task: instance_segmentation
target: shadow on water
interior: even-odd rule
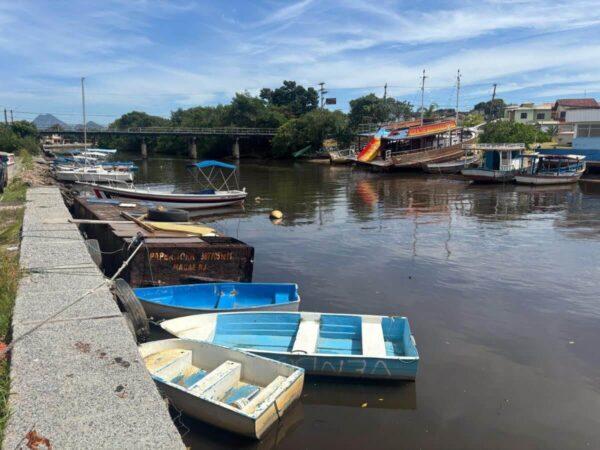
[[[600,355],[598,351],[600,308],[598,293],[600,274],[600,193],[582,185],[535,188],[510,185],[474,186],[454,176],[434,176],[409,173],[373,174],[351,168],[312,164],[241,162],[241,183],[250,193],[243,211],[212,212],[199,219],[256,247],[254,281],[298,282],[304,311],[407,315],[422,358],[416,383],[393,384],[307,377],[301,401],[261,443],[242,439],[183,417],[186,443],[194,448],[272,448],[287,449],[322,448],[516,448],[594,448],[600,443]],[[140,170],[141,181],[178,183],[185,179],[185,160],[150,160]],[[270,221],[267,214],[277,208],[285,214],[279,226]]]

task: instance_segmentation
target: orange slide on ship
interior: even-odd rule
[[[357,160],[363,162],[368,162],[373,160],[377,155],[379,149],[381,145],[381,137],[387,136],[390,132],[388,130],[381,128],[375,134],[371,140],[365,145],[357,156]]]

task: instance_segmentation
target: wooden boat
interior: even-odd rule
[[[221,283],[212,283],[140,288],[133,290],[142,304],[148,316],[156,318],[173,318],[202,313],[272,310],[281,311],[297,311],[300,301],[297,284],[271,283],[240,283],[225,282]]]
[[[218,161],[203,161],[189,166],[198,169],[199,174],[205,178],[201,181],[197,178],[201,185],[199,191],[189,192],[177,192],[174,187],[142,186],[100,186],[87,184],[97,198],[121,198],[148,201],[169,208],[192,210],[221,207],[242,204],[247,196],[245,189],[239,190],[237,186],[236,166]],[[230,189],[229,184],[233,179],[237,189]],[[230,172],[226,177],[224,170]]]
[[[577,182],[586,170],[585,156],[579,155],[553,155],[547,154],[541,155],[536,153],[532,155],[523,155],[530,158],[531,162],[530,166],[523,171],[515,175],[515,181],[520,184],[541,185],[569,184]]]
[[[475,155],[465,156],[461,158],[441,163],[429,163],[423,164],[422,168],[425,172],[432,173],[450,174],[455,173],[459,173],[462,169],[466,168],[471,167],[479,162],[479,156]]]
[[[524,166],[524,160],[522,156],[525,146],[524,144],[509,144],[501,143],[499,144],[469,144],[464,146],[466,150],[479,151],[483,152],[483,156],[480,166],[473,168],[466,168],[461,170],[461,174],[468,179],[475,182],[500,183],[510,182],[514,180],[516,174],[522,170]]]
[[[232,432],[258,439],[281,417],[301,394],[304,380],[304,371],[293,366],[240,351],[203,342],[178,339],[169,339],[140,345],[139,350],[147,368],[162,392],[176,408],[197,419]]]
[[[310,374],[349,377],[414,380],[417,372],[419,357],[406,317],[386,317],[382,316],[293,312],[243,312],[196,315],[161,322],[161,327],[172,334],[182,338],[199,340],[244,350],[303,368]]]
[[[54,177],[59,181],[97,183],[104,183],[112,181],[117,182],[133,182],[133,174],[131,170],[127,169],[114,169],[110,167],[96,166],[85,166],[83,167],[58,167],[54,172]]]

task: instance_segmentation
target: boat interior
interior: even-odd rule
[[[135,294],[142,299],[165,305],[203,309],[233,309],[293,302],[298,300],[297,284],[223,283],[212,283],[207,284],[179,285],[175,286],[137,289]]]
[[[417,356],[411,342],[410,329],[406,319],[398,317],[360,316],[310,313],[253,313],[251,314],[226,314],[218,316],[213,342],[222,345],[259,351],[280,352],[298,354],[359,355],[367,357],[390,357]]]
[[[254,367],[256,364],[243,364],[237,361],[214,357],[192,349],[180,348],[170,348],[150,354],[144,358],[145,363],[153,378],[159,381],[175,385],[182,388],[194,396],[207,400],[230,406],[247,415],[251,415],[261,410],[262,403],[266,400],[286,381],[287,377],[268,370],[263,367]]]

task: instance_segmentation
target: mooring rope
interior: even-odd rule
[[[100,284],[89,290],[76,299],[34,326],[19,336],[13,339],[11,343],[7,345],[4,349],[0,351],[0,356],[4,356],[13,348],[15,344],[34,332],[66,311],[94,292],[106,285],[110,286],[126,267],[137,253],[140,248],[144,245],[144,241],[142,240],[128,258],[123,263],[114,275],[109,280],[105,279]]]

